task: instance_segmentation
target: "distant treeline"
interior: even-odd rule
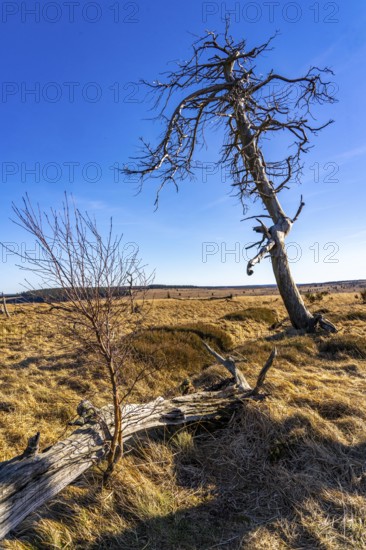
[[[24,303],[32,303],[55,302],[59,302],[66,301],[68,298],[64,289],[58,288],[54,288],[50,289],[43,289],[31,291],[27,291],[14,295],[5,297],[8,304]],[[114,289],[117,296],[124,296],[128,295],[129,291],[127,288]],[[92,289],[84,289],[84,293],[89,293],[90,296],[95,295],[95,289],[91,288]],[[102,288],[98,290],[101,297],[106,296],[106,290]]]
[[[43,289],[26,291],[13,295],[5,295],[7,303],[11,304],[22,303],[60,302],[68,300],[65,290],[61,288],[52,288],[50,289]],[[168,289],[181,289],[185,288],[189,289],[198,288],[193,285],[165,285],[153,284],[146,287],[149,290],[170,288]],[[130,290],[128,287],[114,288],[114,295],[123,297],[128,295]],[[84,294],[89,292],[91,297],[95,294],[96,290],[93,288],[83,290]],[[99,294],[102,297],[106,295],[106,289],[100,287]],[[133,287],[134,290],[143,290],[139,287]]]
[[[51,289],[45,289],[26,291],[16,294],[5,294],[7,304],[27,303],[60,302],[67,300],[66,292],[60,288],[53,288]],[[209,286],[187,285],[175,285],[151,284],[146,287],[147,290],[180,290],[185,289],[190,290],[195,289],[218,290],[222,289],[239,290],[271,289],[277,286],[272,284],[256,285],[231,285]],[[325,287],[337,290],[343,290],[351,289],[356,286],[361,288],[366,287],[366,280],[356,280],[352,281],[338,281],[332,282],[299,284],[300,289],[319,288]],[[125,296],[129,294],[129,287],[121,287],[114,289],[116,296]],[[106,289],[101,288],[98,293],[102,298],[106,293]],[[95,295],[95,289],[91,288],[89,291],[91,296]],[[132,287],[136,290],[142,290],[142,287]]]

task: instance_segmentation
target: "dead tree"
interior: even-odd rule
[[[287,215],[280,204],[279,194],[301,175],[301,157],[308,149],[309,137],[329,125],[332,121],[319,125],[312,125],[314,104],[334,103],[331,83],[325,79],[333,72],[329,69],[313,67],[303,76],[291,78],[272,71],[264,76],[257,71],[258,56],[270,49],[272,38],[260,46],[248,49],[245,41],[235,42],[229,34],[227,25],[224,36],[209,32],[193,44],[193,53],[189,60],[179,63],[175,71],[164,73],[164,78],[150,83],[142,81],[156,98],[154,106],[164,127],[161,141],[156,146],[142,140],[142,154],[133,160],[138,163],[136,168],[125,167],[124,173],[141,177],[141,185],[147,177],[158,178],[160,183],[156,201],[157,206],[161,189],[171,181],[177,188],[179,182],[194,175],[197,167],[195,156],[198,148],[204,144],[208,127],[224,127],[226,136],[217,165],[230,173],[233,188],[244,206],[248,198],[259,199],[265,212],[254,217],[259,223],[254,229],[260,236],[257,255],[248,263],[247,274],[252,275],[254,266],[264,258],[270,255],[277,285],[293,327],[313,331],[318,324],[326,330],[335,331],[335,327],[319,315],[314,317],[306,307],[291,274],[284,241],[305,205],[302,200],[295,215]],[[273,161],[265,158],[263,151],[263,140],[279,136],[289,152],[281,159]],[[267,217],[271,223],[268,227],[264,222]]]
[[[2,293],[2,302],[1,313],[5,314],[7,318],[10,318],[10,315],[8,310],[7,305],[6,299],[4,293]]]
[[[113,405],[97,409],[88,401],[82,401],[77,408],[78,419],[71,424],[80,426],[69,437],[40,452],[40,432],[30,438],[26,449],[22,454],[5,462],[0,463],[0,540],[18,525],[22,520],[49,500],[76,479],[93,465],[102,461],[109,453],[110,432],[115,429],[114,423],[116,419]],[[145,433],[152,429],[203,421],[218,419],[239,408],[249,399],[261,399],[265,396],[259,392],[269,368],[272,364],[276,354],[274,349],[261,371],[253,389],[249,384],[232,359],[224,359],[207,345],[207,349],[228,369],[231,374],[235,373],[233,383],[223,390],[200,392],[169,399],[160,398],[145,404],[124,404],[121,410],[123,438],[125,442],[139,434]]]
[[[28,196],[24,197],[22,207],[12,206],[16,217],[15,222],[37,239],[41,252],[40,256],[28,255],[25,251],[22,257],[26,262],[26,266],[20,266],[38,277],[43,288],[51,289],[46,296],[51,305],[50,312],[57,313],[57,323],[65,329],[70,337],[81,344],[83,348],[94,353],[102,360],[109,378],[114,408],[114,430],[112,436],[107,440],[108,450],[106,454],[107,466],[105,477],[109,476],[122,453],[122,419],[121,406],[125,395],[129,394],[137,379],[141,378],[141,370],[128,379],[127,371],[132,360],[131,339],[141,325],[143,318],[142,310],[131,318],[131,298],[137,285],[140,291],[147,288],[148,280],[136,252],[132,255],[124,256],[121,244],[122,236],[114,236],[111,219],[109,229],[104,239],[95,222],[87,213],[83,214],[74,206],[70,205],[66,194],[62,212],[51,209],[48,214],[33,208]],[[61,294],[62,301],[57,301]]]

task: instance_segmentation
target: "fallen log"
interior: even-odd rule
[[[113,407],[108,405],[100,409],[95,408],[89,401],[82,401],[78,407],[79,418],[74,424],[81,425],[70,436],[39,453],[40,433],[30,438],[27,448],[21,455],[0,464],[0,541],[26,517],[45,503],[71,483],[94,464],[102,461],[108,450],[108,443],[113,425]],[[251,388],[242,375],[238,376],[239,369],[235,366],[232,357],[227,360],[217,355],[220,362],[227,361],[230,372],[235,369],[234,384],[221,391],[209,391],[194,393],[169,399],[159,398],[146,404],[126,404],[122,409],[124,443],[135,436],[154,428],[188,423],[218,418],[239,407],[246,400],[258,397],[258,390],[263,383],[266,374],[276,355],[275,349],[259,374],[255,389]]]

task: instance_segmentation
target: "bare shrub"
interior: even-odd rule
[[[122,236],[114,235],[112,221],[104,238],[95,221],[88,213],[83,213],[74,205],[70,206],[66,193],[61,212],[52,209],[47,213],[33,207],[27,194],[24,198],[22,206],[13,205],[16,223],[37,239],[42,253],[38,256],[24,252],[23,258],[28,264],[22,267],[38,277],[42,286],[53,290],[45,294],[51,306],[49,312],[57,311],[58,323],[65,328],[70,336],[87,350],[93,352],[101,359],[108,377],[113,398],[114,422],[114,433],[108,435],[107,468],[105,474],[105,480],[109,476],[122,453],[122,421],[121,404],[136,382],[126,377],[132,358],[132,341],[143,320],[142,308],[135,303],[138,293],[142,299],[148,282],[137,251],[129,256],[123,255]]]

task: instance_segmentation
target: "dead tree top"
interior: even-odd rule
[[[312,107],[316,104],[331,103],[335,102],[333,85],[327,78],[334,73],[328,68],[311,67],[304,76],[290,78],[271,71],[266,75],[259,73],[256,66],[257,58],[266,51],[272,50],[273,37],[260,46],[248,49],[245,40],[237,42],[228,34],[228,27],[223,35],[207,31],[206,35],[194,43],[192,56],[186,61],[178,62],[176,70],[163,73],[163,79],[151,82],[141,81],[154,96],[153,109],[158,112],[157,118],[163,123],[163,134],[160,142],[155,147],[141,138],[142,148],[140,156],[134,158],[137,168],[124,168],[125,174],[139,174],[142,183],[145,177],[158,177],[161,183],[157,196],[157,205],[160,190],[169,181],[177,186],[178,182],[194,175],[194,171],[198,166],[194,156],[196,149],[205,144],[205,132],[209,126],[223,126],[226,131],[226,138],[217,164],[223,166],[230,172],[233,186],[242,200],[250,195],[258,193],[246,161],[237,126],[238,108],[244,109],[251,128],[250,142],[246,146],[255,145],[260,154],[263,137],[272,135],[276,132],[288,138],[286,144],[291,147],[283,159],[264,163],[267,175],[272,182],[277,193],[286,187],[291,180],[298,178],[302,168],[300,160],[301,155],[309,149],[309,134],[315,134],[334,121],[330,120],[320,125],[315,123]]]

